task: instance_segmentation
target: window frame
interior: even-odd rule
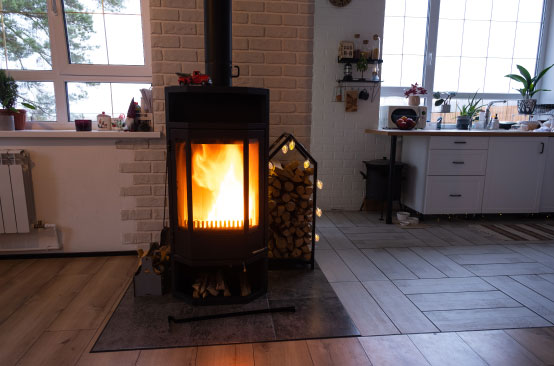
[[[150,11],[149,0],[141,0],[141,17],[144,57],[144,65],[105,65],[83,64],[71,64],[69,58],[68,44],[66,34],[63,7],[63,0],[48,0],[47,5],[52,64],[52,70],[24,70],[8,69],[7,72],[17,81],[53,82],[56,111],[56,121],[27,121],[28,125],[33,129],[40,129],[46,127],[54,129],[73,129],[73,124],[69,118],[69,106],[66,82],[151,83],[152,79]]]
[[[433,101],[435,66],[438,35],[440,8],[440,0],[428,0],[428,8],[426,37],[422,75],[422,86],[429,91],[425,99],[425,105],[430,115],[433,111]],[[536,71],[544,68],[544,59],[545,49],[548,42],[547,28],[550,24],[551,1],[547,0],[543,0],[543,12],[541,16],[541,26],[540,30],[536,61]],[[520,93],[477,93],[478,97],[484,100],[502,99],[511,100],[521,99]],[[402,96],[406,88],[401,86],[383,86],[381,89],[381,97],[395,97]],[[473,96],[475,92],[457,92],[456,99],[467,99]]]

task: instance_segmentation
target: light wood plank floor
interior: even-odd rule
[[[380,239],[389,231],[398,234],[398,227],[385,227],[373,216],[349,212],[330,215],[322,221],[328,230],[322,268],[328,274],[333,286],[365,337],[264,343],[101,353],[89,352],[131,280],[136,264],[135,257],[107,257],[18,260],[0,260],[0,365],[78,365],[142,365],[246,365],[345,365],[531,365],[554,364],[554,328],[549,326],[551,294],[554,274],[537,265],[538,273],[522,273],[518,264],[533,263],[549,266],[551,243],[535,244],[512,243],[518,250],[510,250],[511,243],[498,242],[488,236],[478,241],[479,232],[464,236],[464,225],[433,225],[414,234],[408,231],[384,240]],[[495,265],[492,276],[479,276],[472,270],[475,265],[484,266]],[[488,319],[493,330],[471,331],[470,319],[483,323]],[[373,262],[381,250],[387,251],[388,266]],[[386,276],[400,272],[414,274],[408,279],[392,279]],[[444,274],[444,278],[426,278],[434,271],[429,265]],[[413,235],[418,249],[411,250],[407,235]],[[426,330],[398,332],[423,324]],[[432,324],[439,328],[459,330],[437,333]],[[408,309],[411,317],[402,316],[401,309]],[[354,245],[361,240],[356,250],[349,246],[346,238]],[[433,235],[432,245],[422,246]],[[395,304],[402,304],[399,309],[391,309]],[[410,248],[406,251],[386,248]],[[373,248],[366,248],[369,241]]]

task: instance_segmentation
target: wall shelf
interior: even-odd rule
[[[358,62],[359,60],[359,58],[337,58],[338,63],[344,63],[342,64],[350,63],[354,64]],[[368,59],[367,62],[369,64],[379,64],[383,63],[383,60],[381,59],[378,60],[374,59]]]
[[[372,103],[380,90],[381,85],[382,81],[375,81],[355,79],[350,81],[338,80],[337,81],[338,86],[334,88],[333,102],[343,102],[346,100],[345,96],[346,92],[354,90],[359,92],[365,89],[369,92],[369,101]],[[340,100],[337,99],[340,94]]]

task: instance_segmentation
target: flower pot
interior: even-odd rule
[[[535,99],[519,99],[521,100],[517,100],[517,106],[519,115],[520,114],[533,114],[536,104],[537,100]]]
[[[15,111],[10,110],[6,109],[0,109],[0,115],[6,115],[13,116],[15,130],[23,130],[25,129],[26,119],[26,110],[22,109],[18,109],[17,112]]]
[[[468,130],[470,125],[471,125],[471,116],[458,116],[456,119],[456,129],[461,130]]]
[[[447,104],[449,105],[446,105],[444,104],[440,106],[440,113],[450,113],[451,111],[451,105]]]
[[[408,105],[411,106],[419,106],[420,104],[420,97],[418,96],[409,96],[408,99]]]

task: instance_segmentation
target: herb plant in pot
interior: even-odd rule
[[[4,109],[0,109],[0,121],[4,120],[7,121],[13,119],[14,126],[16,130],[22,130],[25,128],[26,116],[26,110],[22,109],[15,109],[14,107],[18,98],[23,99],[18,92],[18,85],[12,77],[6,74],[5,70],[0,69],[0,103]],[[24,102],[20,103],[27,108],[34,110],[36,107],[30,103]],[[6,119],[3,117],[9,117]]]
[[[479,105],[482,99],[476,99],[477,91],[472,97],[472,98],[468,100],[467,104],[461,106],[458,106],[459,114],[456,119],[456,128],[460,130],[468,130],[470,126],[473,119],[483,105]]]
[[[366,57],[360,57],[356,65],[357,70],[360,72],[361,72],[361,77],[359,80],[363,81],[367,80],[364,78],[364,71],[365,73],[368,69],[368,61]]]
[[[434,93],[433,94],[433,99],[437,99],[434,104],[436,107],[440,106],[440,113],[450,113],[451,111],[451,99],[457,94],[453,92],[448,92],[444,93],[440,92],[436,92]],[[442,96],[445,95],[444,97]]]
[[[543,70],[533,77],[532,77],[527,69],[520,65],[516,65],[521,75],[513,74],[504,75],[507,77],[518,82],[522,83],[522,88],[517,89],[524,99],[517,100],[518,113],[523,114],[533,114],[537,100],[532,97],[540,91],[551,91],[546,89],[537,89],[537,85],[539,81],[554,65],[554,64]]]

